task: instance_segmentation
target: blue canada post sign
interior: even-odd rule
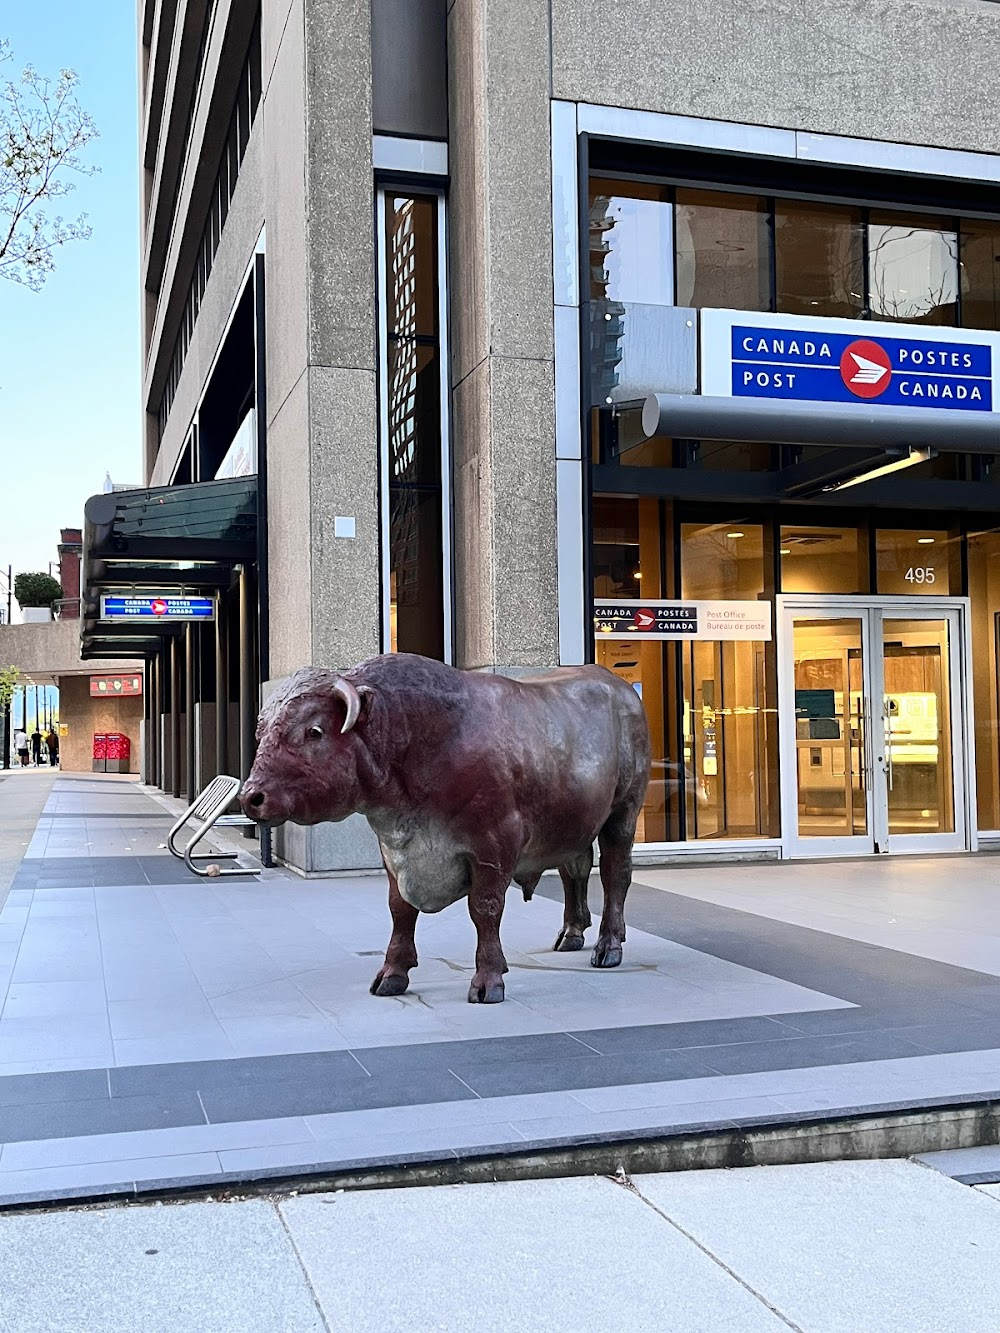
[[[151,622],[174,621],[211,621],[214,617],[214,601],[211,597],[197,596],[116,594],[101,596],[101,619],[108,621],[136,621]]]
[[[703,392],[739,397],[988,412],[994,409],[993,380],[995,343],[990,334],[919,327],[913,331],[898,324],[757,316],[745,312],[707,311],[703,312]]]

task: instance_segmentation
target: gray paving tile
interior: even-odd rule
[[[640,1056],[612,1056],[588,1057],[566,1060],[516,1062],[478,1065],[463,1063],[457,1053],[455,1073],[481,1097],[593,1087],[603,1087],[657,1080],[688,1079],[713,1072],[707,1065],[686,1052],[664,1050],[645,1053]]]
[[[94,1333],[117,1333],[123,1329],[142,1329],[149,1333],[190,1329],[210,1333],[323,1333],[324,1326],[282,1223],[270,1205],[259,1200],[194,1209],[182,1206],[46,1213],[18,1218],[16,1231],[7,1226],[4,1244],[5,1297],[23,1329],[87,1329]],[[39,1282],[38,1273],[60,1274],[58,1282]]]
[[[114,1041],[114,1065],[120,1069],[131,1066],[148,1067],[167,1067],[176,1063],[184,1063],[194,1060],[205,1063],[229,1060],[237,1054],[225,1034],[209,1035],[191,1032],[184,1035],[118,1039]]]
[[[787,1031],[772,1017],[749,1016],[745,1018],[654,1024],[626,1028],[616,1027],[586,1030],[572,1029],[572,1036],[602,1053],[625,1054],[657,1049],[687,1049],[771,1039],[776,1040],[795,1035]]]
[[[914,1160],[929,1166],[954,1179],[965,1179],[969,1177],[983,1177],[982,1181],[976,1183],[985,1183],[987,1176],[1000,1182],[1000,1146],[990,1145],[956,1150],[917,1154]]]
[[[1000,1212],[992,1201],[914,1163],[882,1161],[835,1163],[635,1176],[634,1186],[667,1217],[705,1247],[796,1327],[818,1333],[990,1333],[1000,1326],[1000,1288],[994,1279],[1000,1255]]]
[[[760,1097],[681,1103],[676,1105],[611,1112],[591,1112],[581,1105],[577,1114],[513,1120],[513,1127],[521,1138],[529,1142],[542,1142],[584,1139],[603,1143],[609,1136],[624,1137],[633,1132],[645,1137],[649,1132],[659,1130],[666,1134],[775,1122],[792,1118],[792,1114],[775,1099]]]
[[[305,1122],[316,1139],[358,1136],[365,1133],[386,1135],[405,1131],[508,1122],[521,1118],[568,1115],[581,1112],[581,1104],[567,1093],[542,1094],[387,1107],[306,1117]]]
[[[60,1139],[88,1135],[204,1124],[205,1118],[196,1093],[178,1093],[159,1097],[101,1098],[87,1100],[8,1105],[0,1109],[0,1142],[5,1144],[46,1139]]]
[[[110,1001],[107,1006],[111,1032],[116,1043],[124,1039],[153,1038],[166,1038],[190,1034],[201,1037],[221,1038],[225,1035],[212,1009],[203,996],[174,997],[170,1003],[138,1001]]]
[[[105,1134],[94,1134],[58,1139],[9,1143],[0,1151],[0,1171],[26,1170],[90,1163],[123,1163],[133,1159],[157,1159],[186,1154],[315,1142],[315,1138],[303,1118],[290,1117],[278,1120],[264,1120],[215,1125],[197,1124],[177,1127]]]
[[[723,1074],[736,1074],[788,1068],[802,1068],[905,1058],[922,1054],[920,1047],[894,1033],[868,1032],[819,1038],[814,1037],[768,1042],[754,1042],[700,1049],[696,1054],[711,1071]]]
[[[56,1073],[34,1073],[15,1076],[0,1077],[0,1108],[7,1107],[81,1101],[92,1101],[109,1096],[108,1075],[106,1069],[90,1069]]]
[[[476,1328],[512,1321],[527,1333],[569,1328],[583,1333],[622,1326],[623,1310],[630,1328],[695,1333],[732,1329],[745,1333],[787,1333],[787,1326],[742,1286],[732,1281],[709,1257],[624,1189],[604,1180],[582,1179],[448,1188],[305,1196],[279,1206],[330,1327],[360,1333],[383,1333],[387,1328]],[[413,1243],[395,1248],[391,1269],[373,1267],[365,1261],[385,1235],[413,1237]],[[483,1244],[484,1217],[496,1237],[521,1237],[521,1243]],[[594,1255],[605,1256],[595,1281]],[[572,1226],[552,1225],[556,1218],[572,1218]]]
[[[2,1012],[4,1018],[39,1018],[66,1015],[81,1015],[104,1014],[108,1008],[103,981],[89,980],[85,981],[14,983],[9,987]]]

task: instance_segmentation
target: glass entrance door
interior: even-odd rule
[[[968,846],[964,744],[965,725],[962,679],[962,605],[922,602],[918,605],[885,602],[873,606],[845,598],[843,606],[802,604],[783,607],[781,656],[782,808],[785,843],[792,856],[823,856],[905,851],[960,850]]]

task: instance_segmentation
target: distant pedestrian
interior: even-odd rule
[[[15,748],[17,752],[21,767],[28,767],[28,762],[29,746],[28,737],[24,730],[21,729],[15,732]]]
[[[33,765],[37,767],[41,764],[41,752],[42,736],[37,726],[31,735],[31,746]]]
[[[59,738],[57,733],[53,727],[46,735],[46,743],[48,750],[50,766],[57,767],[59,762]]]

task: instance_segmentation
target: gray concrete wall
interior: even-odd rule
[[[996,72],[1000,58],[1000,8],[972,0],[839,0],[803,5],[795,0],[760,0],[736,5],[729,0],[704,0],[697,4],[644,0],[552,0],[552,94],[557,98],[827,133],[993,152],[1000,143],[1000,100],[996,95]]]
[[[46,677],[100,674],[126,674],[137,670],[141,675],[145,667],[141,661],[116,659],[102,659],[84,662],[80,656],[80,620],[66,620],[35,624],[0,625],[0,666],[14,666],[24,675],[40,680]]]

